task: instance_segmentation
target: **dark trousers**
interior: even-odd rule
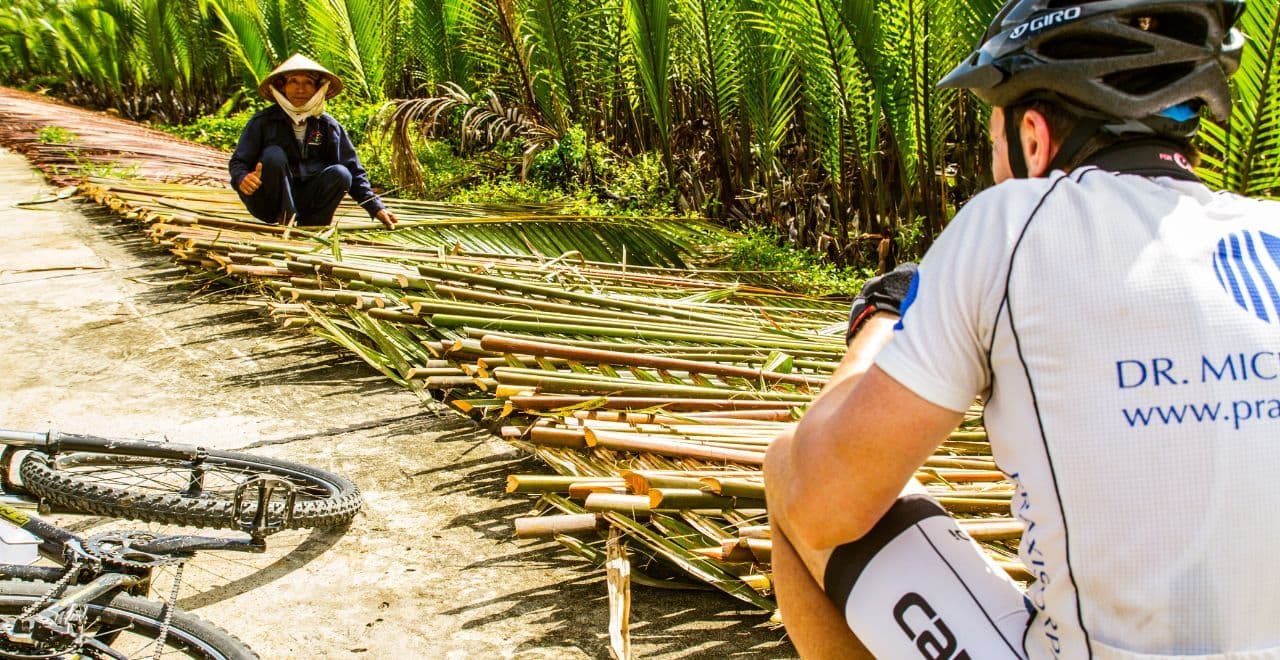
[[[280,146],[269,146],[261,153],[260,160],[263,166],[260,186],[251,196],[237,191],[242,201],[253,216],[265,222],[275,224],[281,223],[291,215],[296,215],[296,224],[303,226],[322,226],[330,223],[340,202],[351,186],[352,176],[348,169],[341,165],[331,165],[315,176],[303,181],[293,180],[289,174],[287,154]]]

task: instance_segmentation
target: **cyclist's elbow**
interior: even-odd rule
[[[767,503],[771,524],[782,530],[794,541],[815,549],[832,548],[860,537],[869,531],[878,518],[878,513],[861,506],[856,476],[852,471],[838,468],[838,457],[820,455],[825,444],[804,435],[805,425],[801,424],[798,431],[794,428],[785,431],[771,444],[766,454],[764,469]]]

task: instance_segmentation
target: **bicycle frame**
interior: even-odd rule
[[[138,595],[146,595],[150,585],[152,567],[132,569],[108,568],[102,558],[87,550],[82,537],[0,501],[0,518],[19,527],[40,539],[39,553],[63,566],[59,567],[0,564],[0,575],[56,583],[67,579],[67,571],[78,571],[69,578],[76,588],[16,624],[15,628],[7,632],[9,642],[35,644],[50,639],[74,639],[77,635],[76,625],[77,613],[86,604],[114,590],[122,589]],[[246,539],[207,537],[192,535],[160,536],[148,542],[131,547],[140,554],[186,558],[201,550],[225,550],[258,553],[265,552],[265,542],[256,536]]]
[[[177,443],[160,443],[137,440],[115,440],[93,436],[63,433],[51,430],[45,433],[37,433],[0,429],[0,443],[17,448],[38,450],[50,454],[66,451],[91,451],[99,453],[129,455],[180,460],[198,463],[208,457],[208,451],[202,447]]]
[[[97,558],[84,549],[84,538],[36,516],[24,512],[8,504],[0,502],[0,518],[17,526],[40,539],[39,550],[41,555],[64,565],[76,558],[87,560],[91,564],[97,562]],[[145,554],[188,557],[201,550],[223,550],[260,553],[265,551],[265,541],[251,536],[246,539],[192,535],[170,535],[158,537],[144,544],[134,546],[135,550]],[[51,567],[33,567],[10,564],[0,564],[0,574],[23,577],[15,574],[24,571],[11,569],[49,568],[55,572],[59,569]]]

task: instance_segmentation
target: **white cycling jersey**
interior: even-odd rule
[[[915,291],[894,339],[877,358],[877,365],[895,380],[939,407],[964,411],[977,394],[986,400],[986,422],[996,461],[1018,487],[1012,512],[1027,525],[1020,556],[1036,579],[1026,595],[1036,610],[1022,641],[1029,658],[1135,658],[1170,655],[1254,658],[1280,657],[1280,489],[1274,481],[1280,465],[1280,204],[1211,191],[1198,182],[1118,173],[1086,167],[1046,178],[1008,181],[975,197],[945,230],[920,265]]]

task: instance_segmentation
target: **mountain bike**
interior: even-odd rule
[[[358,487],[340,475],[293,462],[178,443],[112,439],[51,431],[44,434],[0,429],[0,485],[6,493],[29,493],[46,506],[57,506],[75,512],[197,527],[242,530],[260,538],[281,530],[344,525],[352,519],[363,504]]]
[[[39,540],[38,553],[59,566],[0,564],[0,658],[110,658],[115,659],[176,657],[235,660],[258,657],[247,646],[225,631],[177,608],[176,604],[183,563],[199,550],[264,551],[264,536],[247,529],[247,538],[219,538],[190,535],[158,536],[149,532],[115,530],[85,538],[0,501],[0,519],[16,525]],[[167,603],[143,599],[149,590],[153,571],[163,566],[176,566],[177,577]],[[258,483],[255,499],[269,499],[267,491],[275,485],[264,481]]]
[[[114,529],[84,537],[0,501],[0,525],[11,523],[32,535],[40,555],[58,566],[19,564],[0,564],[0,658],[93,658],[182,657],[220,659],[254,658],[253,652],[231,634],[176,608],[184,563],[198,551],[264,553],[268,536],[282,530],[339,525],[350,521],[363,503],[357,487],[341,476],[292,462],[175,443],[122,440],[54,432],[40,433],[0,430],[0,480],[7,494],[30,494],[44,509],[51,505],[77,512],[176,525],[236,529],[242,536],[224,537]],[[173,571],[172,588],[165,603],[145,599],[160,570]]]

